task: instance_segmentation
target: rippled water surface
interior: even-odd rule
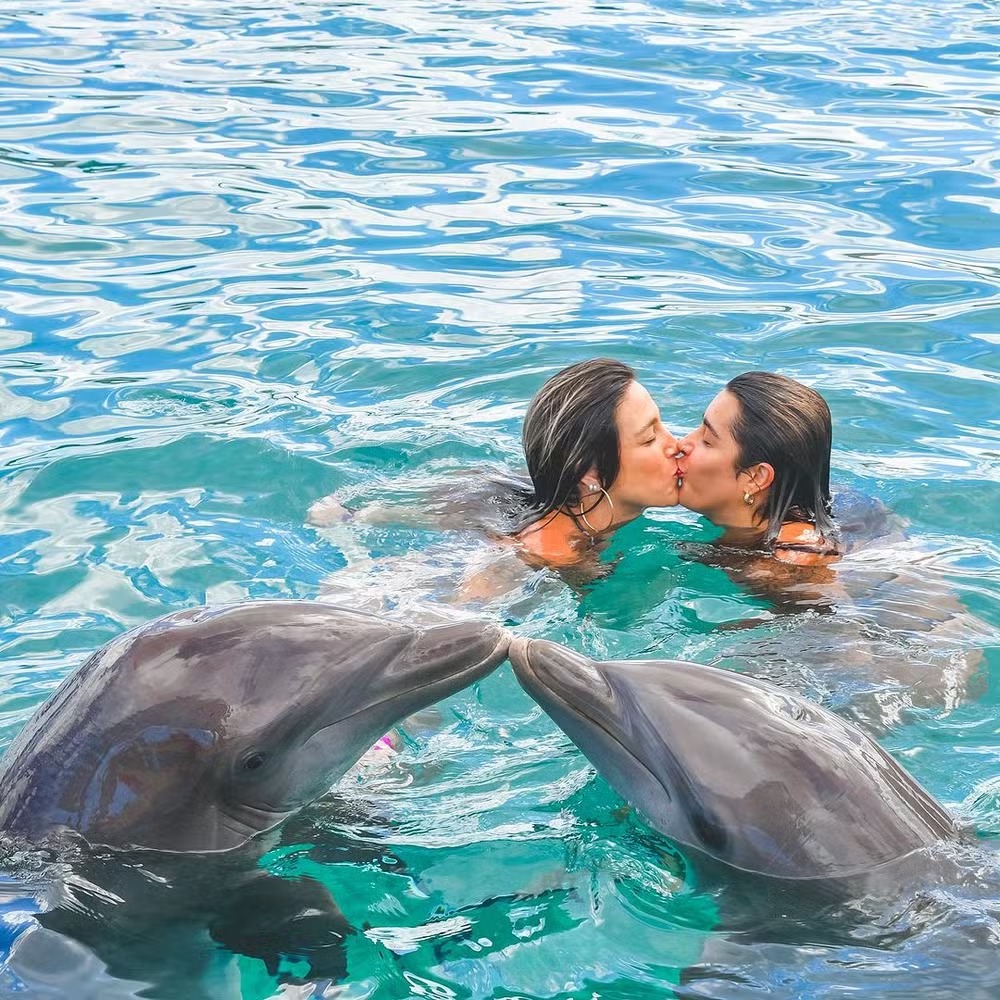
[[[994,997],[1000,993],[1000,883],[988,848],[1000,832],[998,449],[1000,29],[994,4],[951,0],[775,0],[330,3],[310,0],[244,3],[44,0],[0,9],[0,512],[0,739],[4,745],[85,654],[122,631],[178,607],[254,597],[320,597],[345,587],[388,604],[449,598],[463,569],[485,558],[480,538],[399,524],[306,526],[307,506],[336,489],[363,500],[405,498],[414,482],[490,465],[519,468],[519,426],[527,401],[548,374],[576,359],[604,353],[635,364],[675,431],[689,429],[725,380],[748,368],[780,369],[821,389],[835,414],[834,481],[883,501],[909,523],[905,543],[873,548],[848,567],[865,598],[845,615],[769,619],[767,603],[684,550],[712,533],[688,512],[654,511],[618,534],[623,561],[583,596],[541,573],[487,609],[525,634],[552,637],[597,656],[682,656],[768,675],[847,711],[874,704],[881,741],[980,838],[962,885],[938,885],[834,939],[751,941],[725,932],[715,891],[686,876],[683,860],[620,801],[517,686],[508,666],[442,707],[440,723],[412,732],[400,757],[339,789],[346,800],[316,804],[269,862],[277,872],[321,877],[354,927],[339,996],[515,997]],[[209,996],[272,996],[282,978],[252,959],[221,956],[203,980]],[[911,708],[902,688],[840,670],[866,649],[931,677],[930,695]],[[940,604],[961,609],[949,636],[929,638],[919,624]],[[893,579],[917,580],[889,621]],[[759,616],[755,630],[724,626]]]

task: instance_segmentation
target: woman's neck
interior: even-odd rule
[[[723,529],[722,535],[717,539],[717,543],[739,547],[757,547],[766,535],[767,523],[762,521],[758,514],[758,506],[748,506],[742,502],[714,515],[708,515],[712,523]]]
[[[765,536],[767,530],[759,525],[723,525],[723,534],[716,540],[716,544],[731,546],[741,548],[758,548]]]
[[[615,509],[610,521],[601,533],[605,535],[609,535],[619,528],[639,517],[643,512],[644,508],[632,508],[619,505]]]

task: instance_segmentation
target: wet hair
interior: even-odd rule
[[[828,404],[818,392],[786,376],[765,371],[750,371],[733,378],[725,387],[738,401],[739,411],[731,429],[738,448],[737,473],[763,461],[774,468],[774,479],[765,502],[756,512],[757,519],[768,523],[764,542],[773,543],[784,523],[798,519],[811,523],[825,540],[833,543],[839,535],[832,516],[829,480],[832,439],[832,422]]]
[[[529,404],[522,431],[522,443],[532,485],[532,493],[527,499],[528,507],[517,531],[554,511],[577,505],[581,501],[579,484],[589,470],[595,468],[599,484],[606,489],[613,484],[620,470],[620,443],[616,412],[629,386],[636,379],[635,370],[621,362],[604,357],[580,362],[563,369],[547,380]]]

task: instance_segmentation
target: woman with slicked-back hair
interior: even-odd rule
[[[841,556],[839,533],[831,512],[830,471],[832,432],[830,409],[818,392],[788,377],[770,372],[750,371],[733,378],[706,409],[701,425],[681,442],[683,454],[678,463],[681,503],[725,529],[718,543],[750,549],[764,548],[781,561],[806,565],[826,565]]]
[[[813,611],[799,629],[782,628],[777,655],[769,656],[766,639],[729,660],[752,673],[770,658],[770,677],[791,661],[825,682],[857,720],[881,730],[913,705],[955,705],[965,697],[982,657],[976,646],[983,634],[981,624],[938,581],[927,580],[901,562],[888,573],[871,551],[891,552],[907,539],[902,523],[878,501],[850,491],[840,492],[833,505],[830,487],[832,431],[830,409],[818,392],[788,377],[770,372],[750,371],[733,378],[706,409],[700,426],[682,441],[680,502],[724,529],[718,539],[695,557],[720,566],[737,582],[768,601],[771,612]],[[915,640],[907,655],[886,656],[876,637],[892,635],[895,643]],[[862,560],[842,559],[845,554],[862,548],[869,551]]]
[[[544,383],[529,404],[521,434],[530,483],[506,476],[477,477],[474,484],[432,484],[424,490],[416,507],[388,506],[375,502],[356,512],[362,521],[477,528],[532,567],[557,569],[576,582],[595,576],[598,555],[616,529],[640,515],[648,507],[677,505],[677,440],[664,425],[657,406],[630,366],[612,359],[594,357],[558,371]],[[320,499],[310,508],[309,521],[320,527],[356,515],[344,507],[339,496]],[[468,598],[481,597],[496,589],[496,572],[490,569],[468,583],[462,595]]]
[[[662,422],[658,408],[629,365],[611,359],[599,358],[576,363],[549,378],[530,403],[523,426],[522,441],[532,489],[513,535],[528,562],[560,567],[580,562],[586,554],[603,543],[615,529],[639,516],[649,506],[674,506],[677,502],[677,441]]]

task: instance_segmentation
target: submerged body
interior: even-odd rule
[[[609,783],[665,835],[705,857],[706,867],[723,865],[772,879],[807,881],[825,895],[854,895],[868,878],[905,861],[955,835],[955,825],[945,810],[883,750],[858,729],[816,705],[766,683],[715,668],[679,661],[623,661],[599,663],[549,641],[514,641],[509,654],[520,683],[574,741]]]
[[[92,843],[183,852],[228,851],[276,825],[323,793],[400,719],[455,692],[488,673],[506,657],[507,637],[499,626],[469,621],[424,630],[313,602],[265,601],[215,608],[190,609],[161,618],[113,640],[95,654],[36,712],[0,761],[0,831],[35,843],[60,830],[74,830]]]
[[[982,692],[983,649],[996,642],[996,631],[960,604],[934,550],[918,537],[908,537],[904,521],[878,501],[848,488],[835,493],[834,507],[845,555],[832,566],[784,566],[766,553],[713,544],[684,546],[686,558],[719,568],[753,596],[767,602],[768,616],[726,626],[740,629],[740,640],[719,646],[714,662],[765,678],[833,706],[872,733],[884,732],[916,706],[950,710]],[[743,629],[754,626],[752,642]]]

